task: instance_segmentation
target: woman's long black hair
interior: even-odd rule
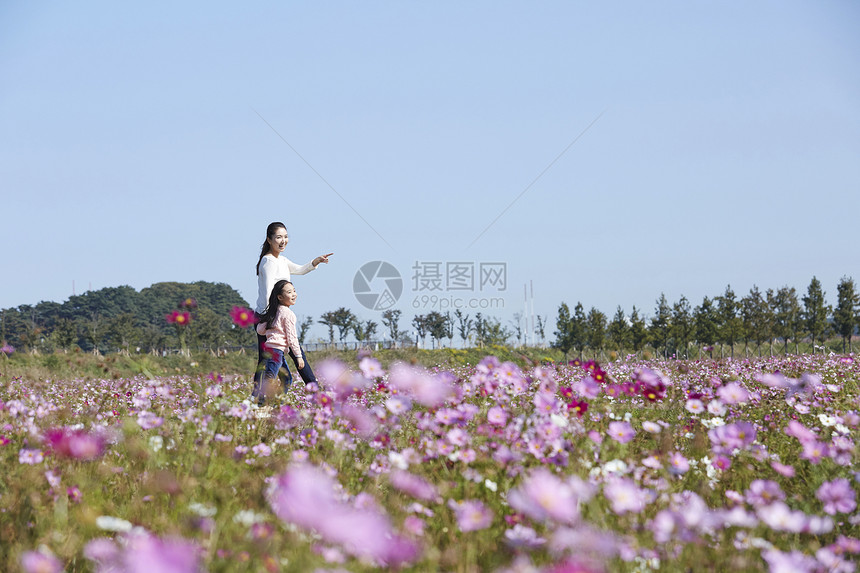
[[[270,294],[267,307],[260,317],[260,322],[266,322],[267,329],[271,328],[277,315],[280,304],[278,297],[283,289],[288,284],[292,284],[291,281],[285,280],[279,280],[274,285]]]
[[[262,258],[269,252],[270,248],[268,241],[268,239],[273,237],[279,228],[283,228],[286,230],[285,224],[281,222],[272,222],[267,227],[266,233],[267,239],[263,242],[260,256],[256,265],[256,274],[259,275],[259,268]]]

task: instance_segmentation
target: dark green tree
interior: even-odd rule
[[[556,324],[555,339],[551,346],[562,351],[566,357],[573,345],[573,343],[570,332],[571,326],[571,317],[570,310],[567,304],[563,302],[559,306]]]
[[[816,340],[823,343],[830,328],[827,318],[830,313],[830,308],[825,301],[825,293],[822,289],[820,282],[814,275],[808,287],[806,295],[802,297],[803,307],[803,317],[805,332],[810,336],[814,354],[816,350]]]
[[[614,349],[620,352],[631,346],[631,336],[630,327],[622,307],[619,305],[613,318],[607,328],[608,337]]]
[[[687,298],[682,294],[680,300],[674,304],[672,309],[671,326],[671,335],[674,340],[679,358],[682,352],[684,358],[688,358],[688,348],[694,334],[694,325],[691,306]]]
[[[660,297],[656,302],[655,315],[651,320],[649,331],[649,335],[655,346],[658,351],[662,350],[664,357],[668,357],[668,350],[671,337],[672,317],[672,310],[663,292]]]
[[[842,349],[845,353],[847,345],[847,352],[852,352],[852,337],[858,325],[858,309],[860,309],[860,298],[856,289],[853,279],[846,276],[840,280],[837,289],[837,304],[833,314],[833,324],[835,331],[839,334],[842,339],[843,345]]]
[[[733,291],[729,285],[722,296],[717,297],[717,304],[720,326],[719,331],[721,344],[728,344],[730,347],[730,355],[734,358],[734,346],[742,327],[742,322],[739,316],[739,304]]]
[[[457,331],[463,342],[464,347],[465,347],[473,330],[473,323],[468,314],[461,313],[461,310],[457,309],[454,314],[457,320]]]
[[[585,339],[585,344],[594,352],[596,357],[596,353],[602,350],[605,345],[607,322],[607,317],[603,312],[592,306],[586,318]]]
[[[693,318],[695,329],[695,336],[699,345],[709,348],[709,355],[713,357],[713,345],[718,341],[718,320],[717,311],[709,297],[705,296],[701,304],[694,309],[693,314]]]
[[[638,310],[634,304],[631,311],[630,320],[630,338],[634,352],[638,352],[643,349],[648,342],[649,336],[645,318],[640,316]]]

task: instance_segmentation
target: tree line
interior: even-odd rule
[[[784,353],[788,353],[791,344],[798,353],[800,341],[809,341],[813,351],[834,335],[841,338],[843,352],[852,352],[852,337],[860,324],[860,298],[852,278],[844,277],[838,282],[836,307],[828,305],[820,281],[813,276],[805,295],[799,296],[794,286],[762,291],[754,285],[746,296],[738,298],[729,284],[721,296],[706,297],[694,308],[684,295],[671,305],[663,292],[657,300],[653,316],[645,317],[634,305],[628,317],[619,305],[611,321],[599,310],[593,307],[586,313],[582,304],[577,302],[572,313],[566,302],[559,306],[553,345],[566,354],[572,350],[581,354],[588,351],[596,353],[605,350],[632,350],[637,353],[649,345],[664,356],[689,357],[691,347],[713,353],[717,349],[721,356],[724,348],[734,357],[735,346],[742,344],[746,356],[752,346],[760,355],[764,344],[773,355],[775,342],[781,344]]]
[[[138,292],[130,286],[109,287],[72,296],[65,303],[45,302],[0,310],[0,342],[21,350],[51,352],[75,349],[94,352],[160,352],[178,347],[180,334],[191,348],[216,349],[234,346],[254,346],[255,340],[252,331],[235,326],[229,316],[233,306],[248,306],[240,294],[227,284],[200,281],[192,283],[164,282],[154,284]],[[181,306],[188,317],[187,323],[169,323],[166,317]]]
[[[457,335],[465,345],[473,343],[480,345],[506,345],[513,333],[501,324],[498,319],[478,313],[473,317],[459,310],[442,313],[435,311],[414,316],[411,323],[417,339],[413,339],[409,332],[401,328],[402,311],[395,309],[389,309],[381,313],[381,322],[389,339],[401,345],[426,344],[426,340],[429,335],[433,347],[441,347],[443,340],[447,338],[450,346]],[[359,343],[372,340],[380,325],[374,320],[361,320],[349,308],[342,307],[322,314],[318,322],[327,328],[330,343],[335,343],[335,328],[340,342],[344,342],[347,336],[351,333]],[[312,317],[307,317],[301,323],[299,328],[300,340],[304,341],[304,332],[313,322]]]

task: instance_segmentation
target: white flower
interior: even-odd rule
[[[624,461],[617,459],[607,462],[603,467],[603,472],[608,473],[626,473],[628,470],[628,466]]]
[[[254,524],[264,521],[264,516],[257,514],[251,510],[242,510],[233,517],[233,521],[249,527]]]
[[[488,478],[484,480],[484,483],[485,487],[490,490],[494,492],[498,491],[497,490],[497,483],[492,481]]]
[[[835,426],[838,422],[834,416],[831,416],[823,413],[818,415],[818,418],[822,425],[829,427]]]
[[[642,429],[650,433],[656,434],[660,433],[661,429],[662,429],[660,425],[655,423],[647,420],[642,423]]]
[[[126,520],[120,518],[108,516],[100,516],[96,518],[96,526],[100,529],[108,531],[121,532],[127,532],[131,531],[133,527],[131,523]]]
[[[163,440],[162,436],[158,435],[154,435],[149,437],[149,445],[152,450],[156,452],[162,449],[163,445]]]
[[[553,424],[561,428],[566,428],[568,425],[568,420],[563,416],[553,413],[555,414],[551,414],[550,419]]]
[[[192,502],[188,507],[191,512],[201,517],[211,517],[217,514],[217,509],[213,506],[208,506],[198,502]]]
[[[402,470],[406,470],[409,465],[408,461],[402,453],[394,451],[390,451],[388,454],[389,461],[393,467]]]

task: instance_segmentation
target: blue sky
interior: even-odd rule
[[[292,238],[286,254],[298,263],[333,250],[332,264],[297,280],[299,316],[347,306],[362,318],[378,320],[380,312],[362,307],[353,295],[353,275],[367,261],[388,261],[403,274],[404,290],[397,305],[409,320],[425,294],[467,300],[501,296],[505,308],[484,311],[507,322],[523,305],[523,285],[533,284],[536,312],[553,321],[561,301],[613,314],[617,305],[651,314],[661,292],[672,302],[684,295],[695,305],[731,286],[740,297],[752,288],[806,287],[813,275],[820,279],[832,303],[843,274],[860,280],[856,219],[860,210],[860,6],[855,2],[375,2],[203,3],[11,2],[0,5],[0,247],[0,308],[67,298],[73,292],[127,284],[139,290],[155,282],[204,280],[231,284],[252,304],[255,296],[254,266],[268,221],[284,220]],[[411,279],[415,262],[505,263],[507,284],[505,292],[416,291]]]

